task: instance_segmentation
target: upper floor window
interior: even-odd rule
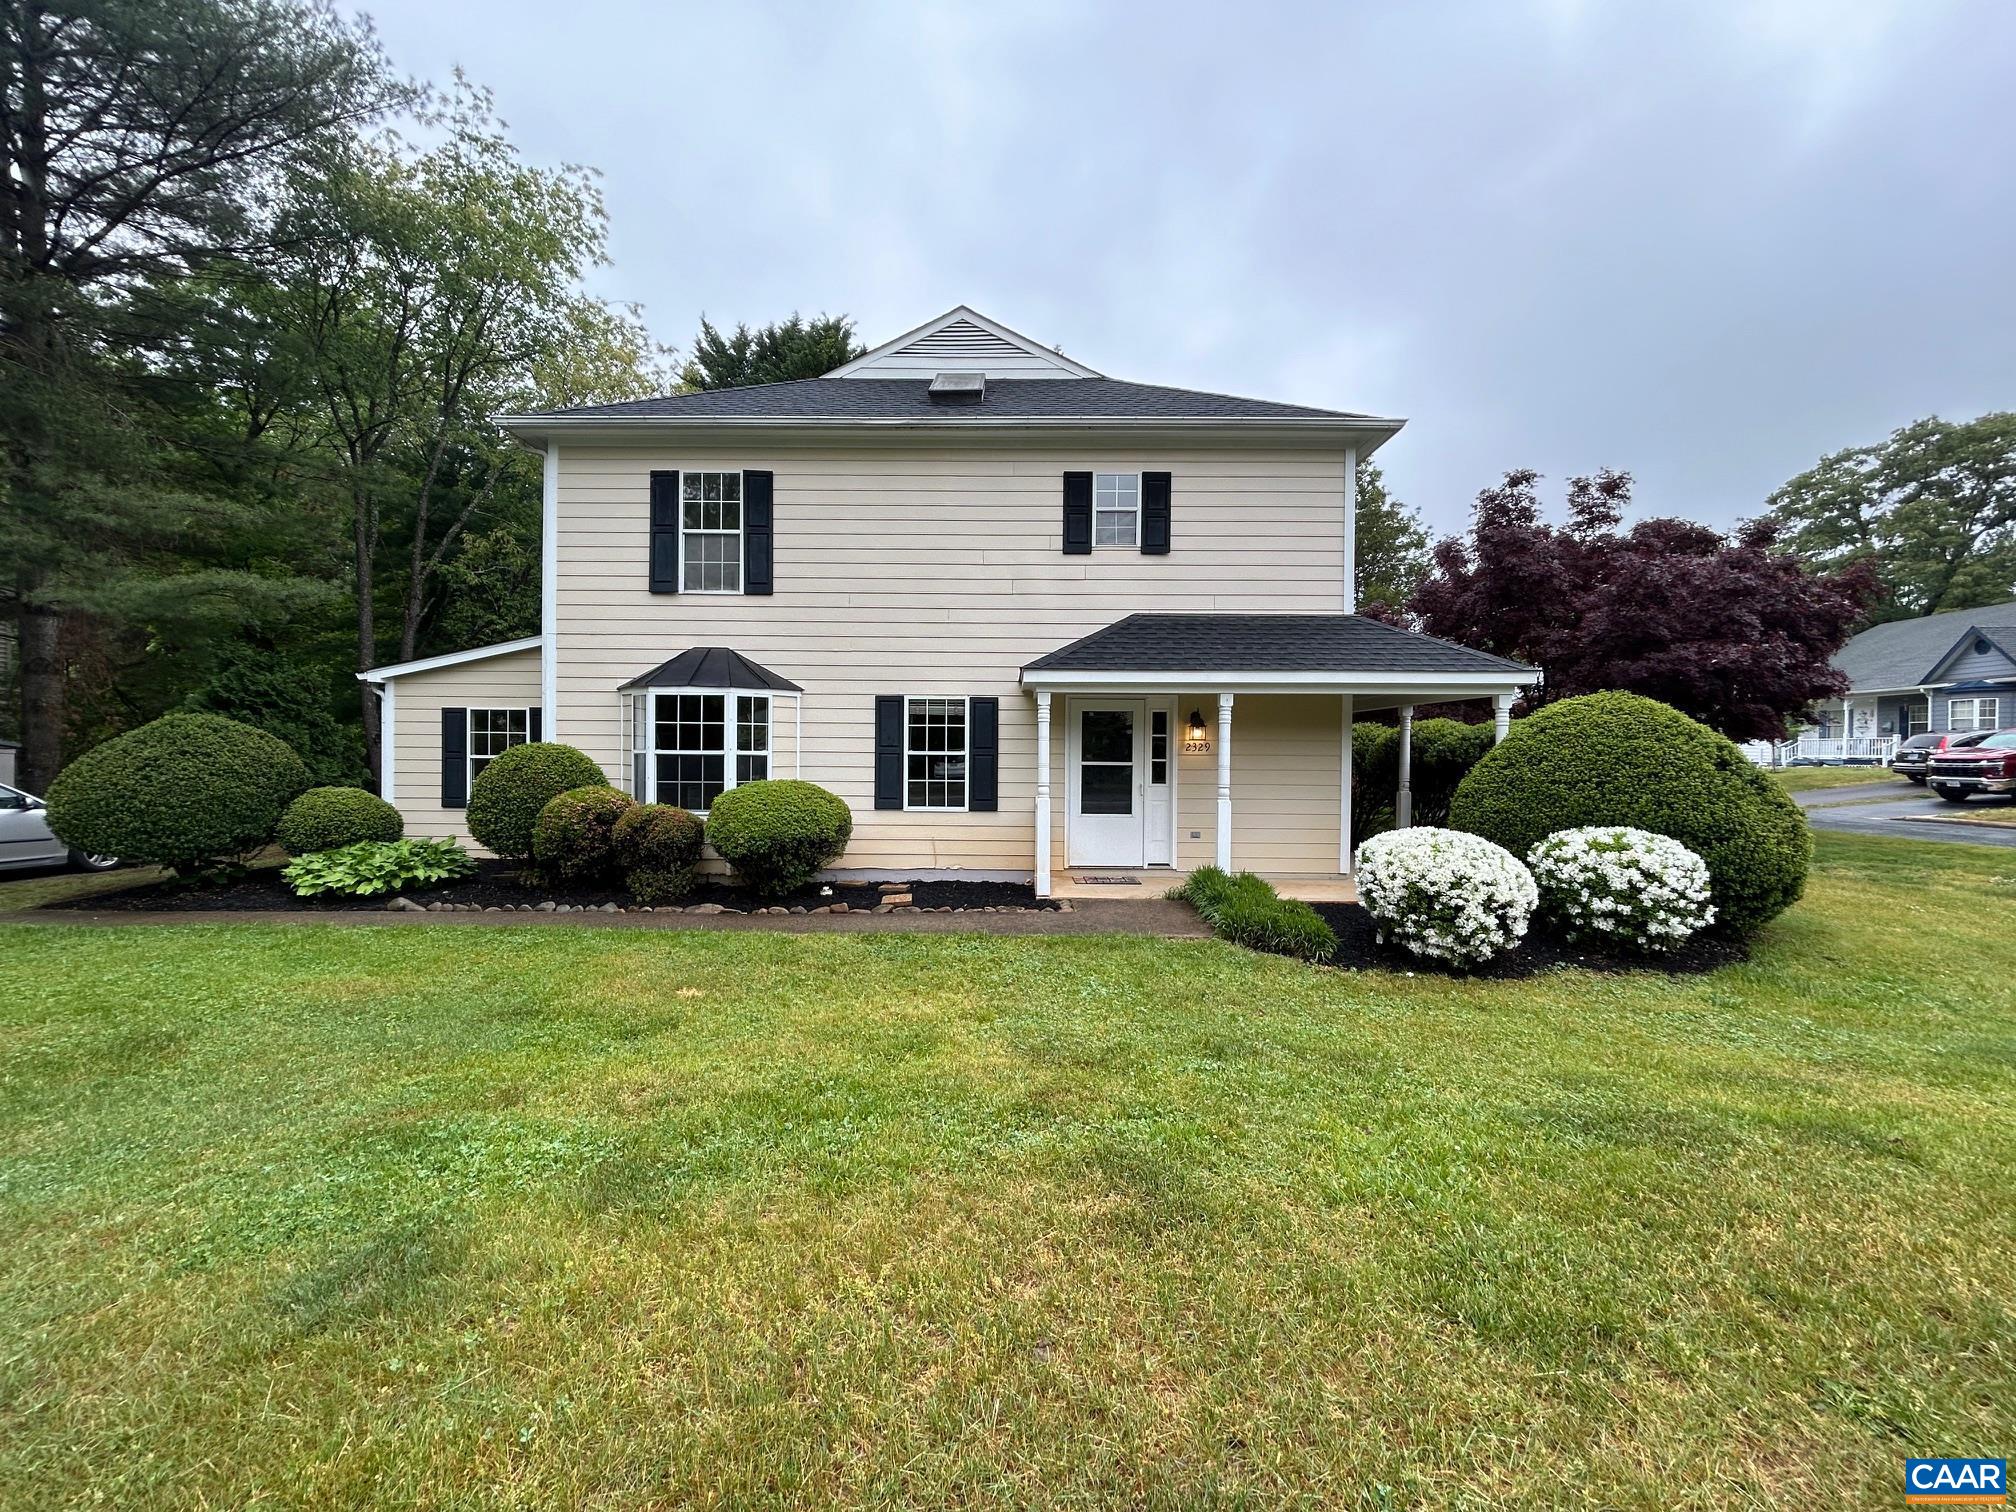
[[[1140,477],[1139,473],[1094,473],[1093,540],[1095,546],[1137,547],[1139,541]]]
[[[967,806],[967,700],[963,698],[912,697],[907,700],[905,754],[906,808],[912,810],[965,810]]]
[[[469,708],[467,712],[468,727],[467,752],[469,791],[473,791],[475,779],[493,758],[512,746],[529,741],[529,710],[525,708]]]
[[[739,471],[682,473],[681,589],[687,592],[741,593],[742,589],[743,546],[742,475]]]
[[[1950,699],[1948,729],[1954,731],[1971,731],[1994,730],[1998,727],[1999,701],[1995,696],[1955,698]]]

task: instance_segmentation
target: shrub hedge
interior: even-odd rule
[[[1281,898],[1270,884],[1253,873],[1228,874],[1213,865],[1197,869],[1170,895],[1190,902],[1218,936],[1243,947],[1320,963],[1334,956],[1339,945],[1333,929],[1306,903]]]
[[[1443,718],[1417,720],[1413,727],[1410,785],[1412,792],[1412,823],[1422,826],[1445,825],[1453,795],[1461,780],[1492,746],[1493,726]],[[1396,726],[1354,722],[1353,803],[1353,834],[1361,839],[1393,828],[1397,790],[1399,740]]]
[[[704,836],[701,822],[685,809],[659,804],[633,804],[616,822],[613,833],[616,861],[623,871],[626,889],[638,903],[653,905],[678,902],[690,894]]]
[[[1795,901],[1803,890],[1811,849],[1810,835],[1798,805],[1725,738],[1671,707],[1638,694],[1607,692],[1563,700],[1517,722],[1506,740],[1487,753],[1459,786],[1451,807],[1450,826],[1480,834],[1520,856],[1554,831],[1591,826],[1629,826],[1672,837],[1698,854],[1707,865],[1720,925],[1738,932],[1752,931]]]
[[[547,803],[560,794],[583,787],[607,785],[601,768],[580,750],[560,743],[534,742],[511,747],[490,761],[477,776],[470,792],[465,817],[471,836],[498,856],[518,860],[531,858],[536,823]]]
[[[789,779],[746,782],[715,799],[705,826],[705,839],[758,896],[782,897],[808,885],[821,869],[839,858],[852,834],[852,812],[840,797],[810,782]]]
[[[403,838],[403,821],[396,807],[362,788],[331,786],[311,788],[290,803],[279,820],[275,837],[282,849],[295,857],[367,841],[390,842]]]
[[[636,806],[633,799],[602,782],[557,794],[542,808],[534,827],[532,857],[541,874],[558,883],[582,883],[600,881],[612,876],[617,868],[614,832],[623,815]]]
[[[190,871],[224,859],[247,855],[271,842],[285,808],[310,782],[303,762],[286,744],[265,732],[214,714],[170,714],[96,747],[66,766],[48,791],[48,818],[54,832],[72,849]]]

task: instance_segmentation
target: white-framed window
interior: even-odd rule
[[[1137,547],[1139,542],[1140,478],[1139,473],[1094,473],[1093,542],[1094,546]]]
[[[1998,729],[1999,699],[1995,696],[1952,698],[1949,704],[1948,729],[1957,732],[1992,730]]]
[[[742,474],[738,471],[690,471],[681,473],[681,589],[685,592],[739,594],[742,590],[743,539]]]
[[[905,809],[911,811],[964,811],[968,804],[968,705],[965,697],[910,697],[906,699],[905,740]]]
[[[1907,737],[1930,732],[1930,698],[1923,700],[1907,701],[1903,708],[1904,727],[1903,734]]]
[[[658,690],[632,697],[632,794],[640,800],[669,804],[703,815],[720,794],[742,783],[770,777],[772,700],[768,694],[706,689]]]
[[[467,735],[468,791],[473,792],[475,779],[493,758],[512,746],[527,743],[529,739],[529,710],[525,708],[468,708],[467,713]]]

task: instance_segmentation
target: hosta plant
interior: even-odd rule
[[[1522,941],[1539,897],[1532,874],[1514,855],[1493,843],[1474,835],[1429,826],[1390,832],[1365,841],[1356,852],[1356,880],[1361,902],[1373,917],[1381,942],[1390,941],[1414,954],[1466,967],[1485,962]]]
[[[476,870],[475,861],[452,839],[404,839],[392,842],[364,842],[302,856],[287,866],[282,874],[297,896],[307,897],[329,892],[353,896],[374,896],[434,886],[468,875]]]
[[[1675,949],[1715,920],[1709,872],[1703,858],[1677,840],[1645,830],[1621,826],[1587,826],[1558,831],[1535,844],[1526,858],[1540,892],[1540,911],[1573,939],[1608,941],[1652,952]]]

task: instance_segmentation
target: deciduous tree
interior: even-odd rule
[[[1691,522],[1661,517],[1621,527],[1631,496],[1631,476],[1608,470],[1570,481],[1567,525],[1558,528],[1543,521],[1534,472],[1520,469],[1479,495],[1469,539],[1445,539],[1435,548],[1433,572],[1409,601],[1410,614],[1426,632],[1539,666],[1545,681],[1528,700],[1537,703],[1607,689],[1625,689],[1667,702],[1734,739],[1777,738],[1817,699],[1843,692],[1846,684],[1829,662],[1880,589],[1866,563],[1817,572],[1778,545],[1778,526],[1768,520],[1747,523],[1731,537]]]

